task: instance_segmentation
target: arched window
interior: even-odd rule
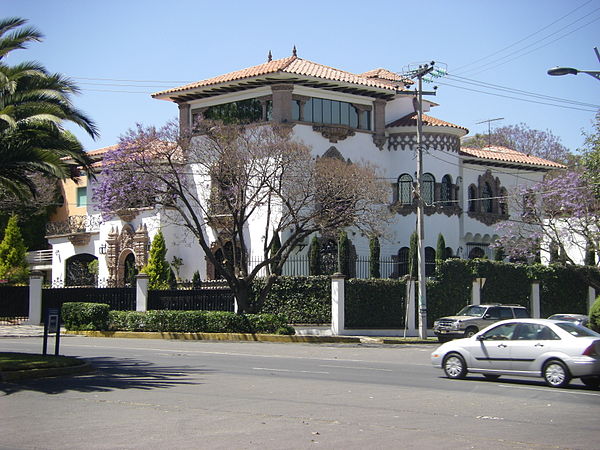
[[[492,213],[493,211],[493,199],[492,201],[493,193],[492,188],[488,182],[485,182],[483,188],[482,192],[483,204],[483,212]]]
[[[399,250],[398,255],[398,275],[401,276],[407,275],[409,272],[409,247],[404,247]]]
[[[408,205],[412,204],[413,200],[413,180],[411,176],[407,174],[404,174],[399,177],[398,182],[399,194],[398,198],[401,205]]]
[[[508,201],[507,192],[505,188],[500,189],[499,208],[499,213],[502,215],[508,215]]]
[[[444,175],[441,182],[440,199],[443,203],[444,206],[451,206],[453,198],[452,197],[452,180],[449,174]]]
[[[422,174],[422,197],[424,202],[428,205],[433,205],[434,201],[434,191],[435,179],[433,175],[429,173]]]
[[[478,247],[473,247],[469,253],[468,258],[471,259],[480,258],[484,258],[485,254],[484,250],[482,248]]]
[[[431,247],[425,247],[425,276],[429,277],[434,276],[435,272],[435,249]]]
[[[468,199],[469,197],[468,208],[469,212],[475,212],[476,210],[476,206],[477,190],[475,186],[471,185],[468,189]]]

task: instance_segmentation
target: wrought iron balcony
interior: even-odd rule
[[[88,233],[99,231],[101,220],[99,216],[78,215],[76,216],[70,216],[64,221],[47,223],[46,228],[46,234],[50,237],[55,236]]]

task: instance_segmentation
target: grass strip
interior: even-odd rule
[[[6,352],[0,352],[0,372],[5,372],[26,370],[69,367],[81,365],[82,361],[73,357],[35,354]]]

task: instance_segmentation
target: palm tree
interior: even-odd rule
[[[26,48],[29,42],[41,40],[42,36],[34,27],[22,28],[26,20],[18,18],[11,18],[0,21],[0,186],[23,198],[27,193],[36,194],[35,187],[28,176],[35,172],[57,178],[76,178],[78,172],[74,168],[80,167],[92,176],[92,161],[74,136],[63,128],[63,124],[68,122],[77,124],[94,138],[98,136],[98,131],[93,121],[72,105],[71,96],[80,92],[74,82],[60,74],[51,74],[40,64],[33,62],[26,62],[13,66],[6,65],[3,58],[13,50]]]

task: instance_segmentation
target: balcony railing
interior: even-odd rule
[[[26,257],[27,261],[30,265],[50,265],[52,262],[52,249],[44,250],[32,251],[28,252]]]
[[[99,216],[76,215],[78,216],[69,216],[67,220],[59,222],[49,222],[46,226],[46,232],[47,236],[67,235],[79,233],[87,233],[99,231],[101,220]]]

